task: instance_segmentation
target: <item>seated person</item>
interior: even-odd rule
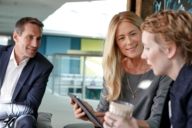
[[[0,46],[0,69],[1,67],[0,74],[0,127],[4,127],[7,125],[11,125],[12,122],[15,122],[13,127],[19,128],[23,127],[28,128],[36,128],[36,119],[38,115],[37,112],[42,100],[45,91],[48,78],[54,66],[42,55],[37,51],[40,45],[40,40],[41,42],[43,24],[38,19],[30,17],[24,17],[16,22],[15,29],[13,33],[13,39],[15,44],[7,46]]]
[[[164,103],[169,87],[169,86],[172,81],[170,78],[164,76],[160,77],[155,76],[151,68],[144,59],[140,58],[143,50],[143,45],[141,42],[141,33],[140,26],[143,20],[135,14],[129,11],[125,11],[115,15],[112,19],[110,23],[104,49],[103,58],[104,82],[104,87],[101,93],[100,101],[96,111],[94,111],[90,105],[88,105],[99,119],[103,122],[105,112],[109,110],[109,103],[114,100],[121,101],[125,101],[134,104],[135,108],[133,113],[133,117],[137,118],[137,122],[140,127],[153,128],[159,128],[160,119]],[[85,114],[79,106],[72,101],[72,105],[74,110],[75,117],[79,119],[88,120]],[[82,128],[95,127],[93,126],[86,126],[86,124],[78,124],[78,126],[72,125],[74,124],[70,124],[64,127],[67,128],[77,128],[84,127]],[[113,127],[113,122],[107,122],[107,127]]]
[[[169,107],[167,103],[165,108],[169,108],[169,113],[171,128],[191,128],[192,126],[192,83],[192,14],[186,11],[176,11],[171,10],[167,11],[164,11],[156,13],[148,17],[142,25],[143,35],[142,41],[144,45],[144,50],[141,58],[148,60],[146,61],[151,65],[153,70],[156,75],[167,75],[174,80],[173,84],[170,88],[170,92],[169,96],[170,100],[169,103]],[[162,127],[164,128],[169,127],[169,119],[166,121],[164,116],[162,122],[165,121],[164,125],[167,125]]]

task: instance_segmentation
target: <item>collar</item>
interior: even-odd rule
[[[26,58],[20,62],[19,63],[18,65],[16,61],[15,54],[14,55],[15,51],[15,48],[13,48],[10,58],[10,61],[13,61],[15,65],[19,66],[21,64],[26,64],[29,60],[29,58]]]

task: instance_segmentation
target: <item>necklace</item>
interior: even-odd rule
[[[129,76],[127,76],[127,81],[128,87],[131,93],[131,97],[134,99],[136,98],[136,94],[138,90],[138,88],[136,88],[134,91],[132,87],[131,89],[130,79],[129,81]],[[138,85],[140,81],[141,77],[141,75],[140,78],[139,78],[137,83],[135,85],[139,86]]]
[[[129,89],[131,93],[131,96],[134,100],[136,96],[137,89],[133,90],[130,85],[129,79],[127,77],[127,81]]]

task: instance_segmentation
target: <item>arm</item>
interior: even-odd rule
[[[109,102],[105,99],[107,98],[105,98],[107,94],[107,90],[105,86],[103,86],[103,88],[101,92],[100,97],[99,103],[96,110],[99,112],[105,112],[109,110]]]
[[[160,77],[158,91],[157,89],[156,95],[153,100],[154,102],[151,109],[151,113],[150,116],[146,121],[148,124],[150,128],[158,128],[160,124],[162,113],[164,105],[165,100],[169,89],[170,85],[172,82],[172,80],[168,77],[162,76],[164,77]]]
[[[40,75],[42,76],[39,76],[38,80],[35,81],[33,86],[29,92],[27,96],[27,100],[26,98],[25,103],[26,104],[29,106],[34,107],[34,110],[37,110],[40,105],[41,102],[45,91],[49,76],[52,70],[53,69],[50,69],[45,72]]]
[[[1,109],[0,114],[0,120],[3,120],[7,118],[8,117],[15,117],[25,114],[33,114],[33,110],[32,109],[28,107],[23,105],[11,104],[0,104],[0,111]]]
[[[189,90],[188,94],[189,95],[185,98],[188,99],[187,103],[188,101],[187,106],[187,121],[186,128],[191,128],[192,120],[192,83],[191,81],[189,87],[191,88],[187,90]]]
[[[109,103],[106,99],[105,96],[106,98],[107,90],[105,86],[104,85],[100,95],[100,100],[95,113],[97,117],[102,121],[100,122],[104,122],[104,118],[105,112],[107,112],[109,109]]]
[[[34,112],[36,112],[41,102],[45,91],[49,76],[51,72],[53,67],[49,64],[50,65],[44,65],[47,63],[43,64],[39,64],[39,65],[36,63],[34,68],[33,66],[33,70],[28,70],[31,72],[23,73],[22,72],[23,77],[22,75],[21,78],[25,77],[26,74],[28,76],[24,85],[19,85],[22,86],[23,86],[18,95],[14,97],[13,102],[13,103],[18,104],[29,106],[33,109]],[[32,67],[30,66],[29,66],[28,69]],[[28,75],[29,74],[31,75]]]

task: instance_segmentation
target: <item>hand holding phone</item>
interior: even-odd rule
[[[73,111],[75,118],[80,119],[86,121],[88,121],[89,120],[86,114],[78,104],[71,98],[71,104],[73,108]],[[89,103],[87,103],[83,101],[81,102],[83,102],[87,105]],[[90,106],[91,105],[89,105],[89,106]],[[91,109],[90,108],[90,110],[91,110]]]
[[[102,123],[95,115],[92,111],[93,110],[91,110],[86,106],[82,100],[78,98],[74,95],[73,94],[69,94],[69,95],[74,102],[78,104],[80,108],[84,111],[90,121],[92,121],[95,125],[97,127],[103,128]]]

